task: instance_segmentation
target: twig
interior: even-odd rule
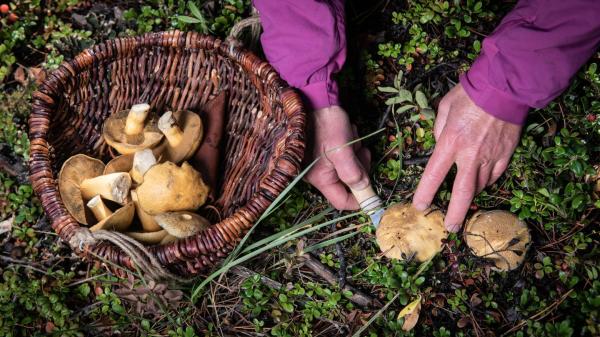
[[[330,285],[338,285],[337,279],[335,274],[319,261],[310,254],[304,254],[304,265],[310,269],[316,274],[326,280]],[[382,303],[359,290],[347,284],[343,287],[341,287],[342,290],[351,292],[352,294],[350,301],[364,308],[382,307]]]
[[[282,284],[278,282],[260,274],[240,265],[231,267],[230,272],[234,274],[244,278],[248,278],[252,277],[256,275],[260,275],[260,282],[270,288],[278,290],[282,288]]]
[[[560,299],[559,299],[550,305],[542,309],[538,312],[525,320],[521,320],[519,323],[514,326],[509,330],[503,333],[501,336],[505,336],[510,334],[515,331],[516,331],[526,324],[530,320],[540,320],[552,313],[552,311],[556,309],[573,291],[571,288],[570,290],[563,294]]]

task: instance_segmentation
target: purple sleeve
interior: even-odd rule
[[[489,37],[484,39],[481,53],[467,73],[460,77],[460,81],[470,98],[482,109],[500,119],[517,124],[523,124],[529,108],[542,108],[561,93],[568,85],[571,78],[600,45],[600,0],[521,0]]]
[[[258,9],[263,28],[261,40],[264,51],[268,60],[280,74],[290,85],[299,89],[312,109],[316,109],[339,104],[337,83],[332,79],[332,75],[340,70],[345,60],[346,52],[343,0],[320,1],[316,0],[254,0],[254,5]]]

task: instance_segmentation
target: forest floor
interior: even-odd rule
[[[493,271],[489,262],[471,255],[460,234],[451,234],[440,254],[428,263],[400,262],[382,257],[367,218],[362,213],[335,213],[315,190],[301,181],[288,194],[280,206],[254,229],[247,243],[279,239],[274,248],[241,252],[238,258],[252,254],[251,258],[199,287],[206,274],[189,287],[167,289],[164,284],[147,284],[136,278],[119,279],[100,266],[81,261],[53,231],[27,178],[29,144],[27,134],[32,92],[48,72],[87,47],[111,38],[176,28],[226,36],[234,23],[250,15],[250,0],[201,1],[165,0],[133,1],[26,0],[10,2],[7,13],[0,7],[0,188],[0,336],[269,336],[561,336],[600,336],[600,279],[599,275],[600,171],[600,53],[595,55],[579,72],[567,90],[547,107],[530,113],[521,141],[504,176],[475,199],[469,215],[480,209],[506,209],[516,214],[529,225],[533,241],[523,265],[510,273]],[[432,131],[436,104],[477,56],[483,38],[492,31],[514,3],[491,1],[351,1],[346,1],[349,57],[339,79],[343,102],[364,139],[372,153],[372,176],[379,194],[389,203],[409,201],[435,143]],[[402,331],[405,318],[398,317],[400,310],[417,299],[422,304],[417,325],[410,331]],[[445,209],[450,196],[452,173],[440,190],[434,203]],[[290,240],[289,229],[309,224],[318,229]]]

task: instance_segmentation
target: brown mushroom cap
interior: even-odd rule
[[[177,240],[177,237],[173,236],[174,235],[167,234],[160,242],[161,245],[167,244],[173,242]]]
[[[129,202],[122,207],[118,209],[111,215],[104,219],[100,221],[96,224],[89,228],[91,232],[96,231],[101,229],[108,230],[123,231],[127,229],[132,223],[135,212],[135,208],[133,202]]]
[[[198,148],[202,139],[203,133],[203,125],[200,116],[192,111],[182,110],[184,111],[167,112],[160,117],[158,121],[158,127],[165,135],[167,139],[160,146],[158,150],[162,156],[161,160],[173,162],[178,164],[192,157],[195,152]]]
[[[134,154],[127,154],[125,155],[120,155],[114,158],[107,163],[104,169],[103,175],[112,173],[121,172],[128,172],[131,170],[133,163],[133,158]]]
[[[156,147],[160,143],[163,138],[163,134],[157,128],[155,119],[150,119],[146,121],[142,132],[138,134],[128,135],[125,132],[125,128],[128,116],[131,110],[122,110],[110,116],[104,123],[102,132],[105,142],[121,154],[132,154],[139,150]]]
[[[168,212],[156,215],[154,218],[162,228],[166,230],[169,234],[177,238],[184,238],[195,234],[210,226],[210,223],[203,217],[195,213],[183,211],[178,212]]]
[[[205,203],[208,193],[208,187],[203,181],[199,172],[186,162],[180,167],[170,162],[155,165],[145,173],[143,183],[139,185],[136,191],[141,208],[150,215],[155,215],[166,212],[175,211],[195,210]]]
[[[466,243],[471,249],[474,255],[485,258],[493,262],[497,270],[502,270],[507,271],[517,268],[524,260],[531,238],[527,225],[516,216],[508,211],[498,210],[477,212],[466,223],[463,235]]]
[[[156,244],[161,242],[168,234],[166,230],[158,230],[160,231],[148,232],[126,232],[125,234],[141,242],[149,244]]]
[[[59,179],[58,184],[62,201],[69,212],[79,223],[88,224],[90,217],[86,215],[86,209],[80,189],[81,182],[87,179],[102,175],[104,169],[104,165],[101,161],[82,154],[78,154],[71,157],[65,161],[59,173]]]
[[[410,259],[413,255],[417,261],[423,262],[428,260],[442,250],[442,240],[446,238],[448,234],[443,223],[444,218],[442,212],[438,210],[428,210],[421,212],[412,207],[410,203],[397,204],[387,209],[382,217],[381,222],[376,232],[376,241],[386,257],[405,260]]]

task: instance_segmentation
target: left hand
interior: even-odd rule
[[[457,174],[453,185],[450,203],[445,219],[445,226],[448,231],[456,232],[460,229],[475,195],[482,191],[485,187],[494,183],[506,169],[519,140],[522,126],[503,121],[484,111],[473,102],[459,83],[444,97],[440,103],[434,127],[434,135],[437,142],[433,153],[426,167],[413,198],[413,205],[420,210],[424,210],[429,207],[437,191],[453,164],[457,164]]]

